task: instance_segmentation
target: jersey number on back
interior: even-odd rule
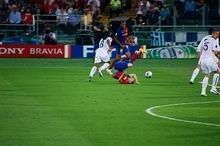
[[[99,44],[99,48],[102,48],[104,45],[104,39],[102,39]]]
[[[204,42],[204,50],[207,51],[208,49],[208,45],[209,43],[207,39],[205,39]]]

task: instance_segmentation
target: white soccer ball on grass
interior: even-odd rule
[[[145,77],[147,78],[151,78],[152,76],[152,72],[151,71],[147,71],[146,73],[145,71]]]

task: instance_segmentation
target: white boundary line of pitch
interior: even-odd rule
[[[155,109],[157,109],[165,107],[179,106],[182,105],[190,105],[201,104],[216,103],[220,103],[220,101],[207,101],[205,102],[198,102],[182,103],[170,104],[164,105],[160,105],[151,107],[145,110],[145,112],[152,116],[164,119],[175,121],[187,123],[196,124],[209,126],[220,127],[220,124],[209,123],[197,121],[188,120],[180,119],[172,117],[156,114],[156,113],[152,111]]]

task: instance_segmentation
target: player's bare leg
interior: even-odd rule
[[[133,65],[133,63],[137,60],[140,55],[142,59],[143,58],[143,54],[146,53],[147,53],[146,48],[145,47],[141,47],[140,49],[135,52],[135,53],[131,58],[131,64],[128,65],[129,67]]]
[[[116,62],[117,61],[121,59],[121,55],[119,54],[117,54],[115,59],[111,60],[109,67],[105,70],[111,75],[113,74],[112,71],[111,71],[114,66]]]
[[[117,54],[115,59],[112,60],[109,67],[107,68],[111,70],[116,62],[117,61],[121,59],[121,55]]]
[[[193,71],[191,78],[189,82],[190,84],[194,84],[194,81],[195,79],[198,75],[200,71],[201,67],[202,66],[198,65],[197,66]]]

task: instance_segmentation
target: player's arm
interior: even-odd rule
[[[131,53],[128,51],[123,55],[121,55],[122,60],[123,59],[127,59],[131,57]]]
[[[121,46],[123,46],[120,42],[117,35],[116,37],[115,35],[114,39],[116,43],[117,44],[121,47],[124,48]]]
[[[115,42],[122,48],[126,47],[124,45],[120,43],[120,41],[118,37],[118,33],[117,32],[114,38]]]
[[[131,53],[128,51],[125,53],[127,58],[130,58],[131,57]]]
[[[196,52],[197,50],[197,56],[199,59],[202,53],[203,49],[202,44],[203,46],[203,39],[198,46]]]
[[[220,58],[220,52],[219,51],[214,54],[216,55],[219,60]]]
[[[200,51],[197,51],[197,58],[200,58],[201,55],[203,50],[202,48]]]
[[[213,51],[217,58],[218,57],[219,59],[220,51],[220,47],[218,43]]]
[[[96,26],[93,27],[94,30],[99,32],[102,31],[101,29]]]
[[[107,40],[107,44],[109,49],[108,48],[108,52],[110,52],[114,49],[113,48],[111,45],[111,40]]]

